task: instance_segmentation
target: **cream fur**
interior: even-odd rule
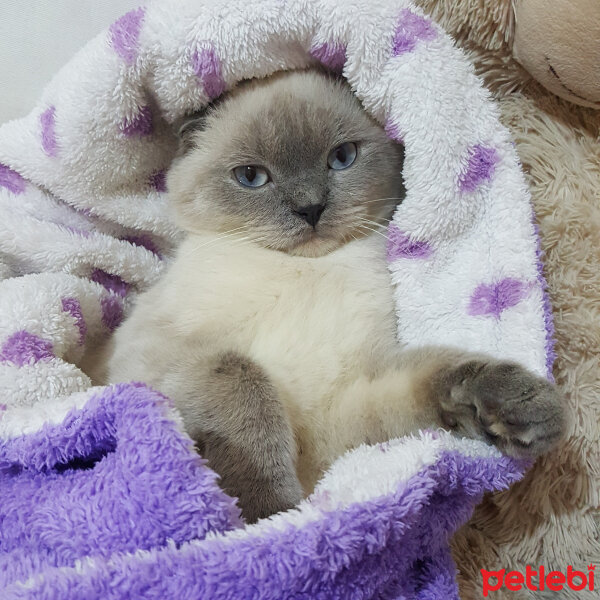
[[[552,446],[563,430],[561,401],[546,380],[533,376],[514,363],[498,362],[487,356],[444,347],[403,348],[394,334],[395,314],[389,275],[384,260],[384,236],[372,235],[356,239],[319,258],[296,256],[268,249],[234,235],[209,233],[189,235],[162,281],[139,297],[135,310],[110,341],[107,379],[111,382],[144,381],[168,395],[182,411],[188,432],[202,431],[203,389],[205,381],[200,375],[216,356],[230,353],[247,358],[264,370],[284,409],[296,446],[295,470],[305,492],[309,494],[328,467],[346,451],[362,444],[386,441],[424,428],[445,425],[475,439],[493,435],[498,445],[514,455],[537,455]]]
[[[115,353],[110,362],[109,381],[143,380],[162,389],[174,357],[191,354],[201,361],[215,353],[232,350],[247,356],[265,368],[287,410],[300,447],[298,472],[306,491],[310,491],[323,471],[344,451],[365,441],[373,432],[373,421],[391,412],[380,405],[406,403],[399,415],[378,426],[380,442],[428,423],[422,423],[423,406],[411,411],[412,377],[397,368],[399,348],[395,335],[395,315],[389,276],[384,259],[384,237],[374,235],[354,241],[319,259],[292,256],[215,234],[189,235],[162,283],[140,297],[135,311],[114,336]]]

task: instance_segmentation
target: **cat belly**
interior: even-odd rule
[[[253,269],[253,281],[239,287],[235,305],[239,308],[229,313],[231,334],[219,342],[249,357],[263,368],[274,385],[289,415],[298,446],[297,473],[306,492],[311,491],[314,484],[333,459],[346,449],[332,442],[336,425],[330,414],[330,407],[344,402],[345,390],[359,379],[369,381],[393,362],[398,350],[391,286],[387,271],[367,262],[359,266],[351,260],[351,267],[343,260],[343,264],[309,264],[295,273],[283,268]]]
[[[328,407],[344,393],[344,388],[360,377],[368,379],[387,366],[397,349],[391,284],[383,256],[383,249],[365,240],[363,246],[349,244],[339,252],[317,259],[293,257],[272,251],[231,246],[213,250],[207,258],[185,243],[180,252],[186,261],[175,261],[164,279],[153,289],[141,296],[132,314],[115,336],[117,349],[112,359],[112,381],[141,380],[160,389],[163,376],[192,353],[200,358],[231,350],[249,357],[264,369],[289,414],[299,447],[299,475],[306,488],[331,461],[323,453],[332,425],[327,419]]]
[[[211,295],[215,312],[220,312],[217,322],[229,320],[228,333],[222,341],[235,343],[237,350],[249,356],[264,368],[283,395],[306,409],[319,406],[348,381],[360,374],[369,375],[380,368],[397,346],[391,284],[378,240],[371,247],[366,239],[363,246],[349,244],[339,253],[318,259],[291,257],[270,251],[261,251],[254,261],[251,256],[244,255],[245,262],[237,264],[228,256],[228,273],[238,284],[234,291],[227,280],[207,274],[206,283],[214,286]],[[223,305],[222,298],[229,298]]]

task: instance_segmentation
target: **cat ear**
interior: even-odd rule
[[[178,137],[182,139],[187,136],[196,131],[202,130],[206,127],[207,111],[205,110],[201,112],[185,116],[178,129]]]
[[[206,126],[208,110],[205,110],[185,116],[180,123],[177,133],[180,143],[180,151],[183,153],[195,147],[195,142],[194,140],[196,132],[204,130]]]

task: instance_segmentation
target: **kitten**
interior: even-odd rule
[[[112,382],[142,380],[174,399],[187,429],[229,493],[237,497],[248,522],[296,505],[337,457],[362,443],[384,441],[422,428],[444,426],[469,437],[490,440],[509,455],[534,457],[554,446],[564,430],[564,412],[555,387],[516,364],[448,348],[403,349],[397,338],[394,306],[380,225],[387,223],[402,195],[402,148],[388,140],[381,127],[366,114],[347,84],[317,71],[287,72],[241,85],[207,112],[183,127],[184,149],[168,174],[168,188],[179,224],[188,234],[163,279],[137,299],[137,305],[113,338],[107,378]]]

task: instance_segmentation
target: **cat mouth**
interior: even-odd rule
[[[298,238],[283,251],[291,255],[310,257],[317,257],[327,254],[342,244],[343,240],[339,239],[330,232],[323,231],[324,227],[311,228],[300,232]]]

